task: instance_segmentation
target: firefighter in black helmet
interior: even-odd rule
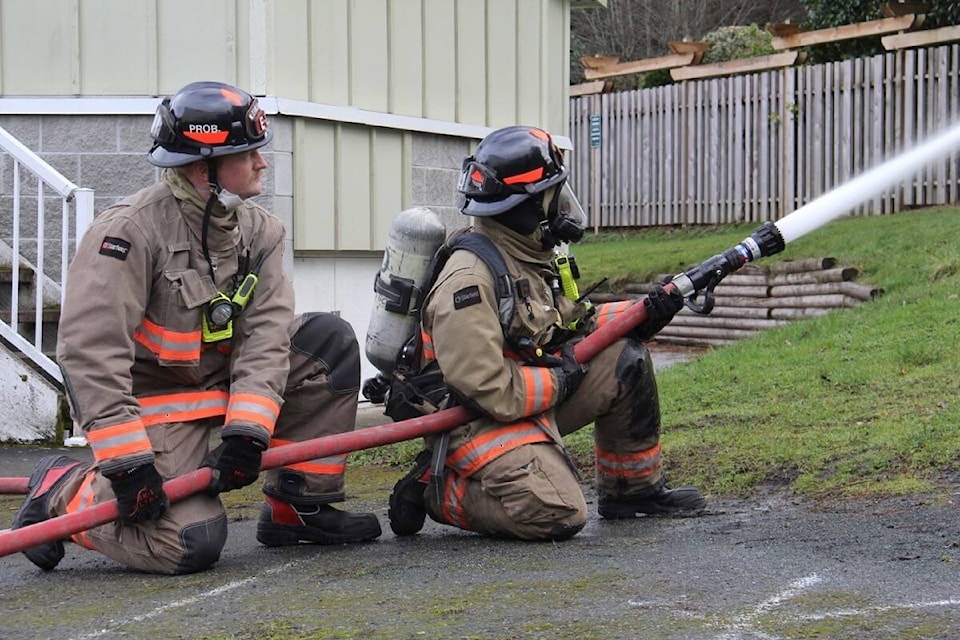
[[[236,87],[218,82],[195,82],[159,103],[151,131],[154,142],[147,159],[163,169],[161,180],[103,211],[88,229],[70,267],[57,352],[73,417],[83,429],[95,459],[87,465],[62,455],[43,458],[29,479],[30,494],[14,518],[15,529],[116,498],[122,520],[75,535],[72,541],[139,570],[174,574],[201,571],[217,561],[227,537],[227,518],[218,494],[256,482],[264,449],[353,429],[359,385],[359,348],[350,325],[329,313],[294,314],[293,289],[283,270],[284,229],[280,220],[249,199],[262,192],[261,175],[267,164],[259,150],[270,142],[272,133],[256,98]],[[309,542],[331,544],[372,540],[382,533],[376,515],[347,513],[331,505],[344,499],[345,455],[292,464],[266,472],[257,538],[268,547]],[[212,469],[209,490],[170,505],[161,483],[199,468]],[[65,554],[62,540],[30,548],[24,554],[43,570],[53,569]],[[210,451],[210,437],[219,432],[220,440]]]
[[[660,413],[652,363],[644,344],[682,308],[683,299],[658,287],[647,299],[648,319],[629,336],[604,349],[587,364],[575,361],[573,343],[605,324],[628,306],[627,302],[593,306],[578,295],[570,256],[558,248],[582,239],[586,217],[567,183],[568,169],[550,135],[537,127],[513,126],[493,131],[480,142],[474,154],[464,161],[458,189],[464,198],[461,212],[474,218],[472,232],[491,240],[506,262],[516,303],[508,320],[499,317],[497,280],[481,259],[467,251],[453,251],[428,295],[422,312],[423,351],[420,364],[427,371],[438,366],[449,392],[447,404],[461,403],[480,416],[449,434],[430,437],[414,469],[397,483],[390,498],[389,523],[398,536],[419,532],[427,515],[438,522],[498,537],[561,540],[575,535],[586,523],[587,505],[561,437],[594,422],[597,469],[598,512],[604,518],[632,518],[642,514],[695,514],[706,505],[703,496],[693,487],[669,488],[660,457]]]

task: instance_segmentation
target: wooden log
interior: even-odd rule
[[[769,286],[731,286],[721,283],[715,288],[714,293],[717,298],[726,297],[751,297],[762,298],[769,297]]]
[[[609,293],[592,293],[589,297],[590,301],[595,304],[599,304],[617,302],[625,300],[639,300],[645,296],[642,294],[635,294],[611,292]]]
[[[813,317],[818,317],[835,311],[836,309],[825,307],[806,307],[804,308],[775,308],[769,309],[769,313],[772,318],[792,320]]]
[[[778,273],[774,273],[769,276],[769,284],[773,285],[790,284],[807,284],[819,282],[838,282],[854,280],[859,274],[858,268],[840,268],[824,269],[800,272]]]
[[[842,283],[834,282],[826,282],[822,283],[798,284],[779,285],[770,287],[770,293],[771,297],[780,297],[839,294],[843,293],[840,287]]]
[[[729,286],[722,283],[716,287],[714,292],[717,297],[743,296],[750,297],[768,297],[770,288],[765,285],[759,286]],[[656,283],[629,283],[624,286],[624,291],[631,294],[646,294],[656,286]]]
[[[663,336],[694,338],[706,338],[732,340],[747,338],[756,334],[756,331],[736,329],[728,329],[704,327],[673,326],[668,325],[657,334],[658,337]]]
[[[849,308],[855,307],[860,305],[860,301],[842,294],[830,294],[828,295],[794,296],[781,297],[772,299],[777,307],[792,307],[796,308],[803,307]]]
[[[771,318],[770,309],[764,308],[749,308],[729,306],[718,303],[708,315],[712,317],[735,318]],[[680,311],[678,315],[701,315],[685,307]]]
[[[840,285],[840,291],[846,295],[862,301],[870,301],[882,294],[884,290],[860,283],[854,282],[842,282]]]
[[[655,339],[656,343],[680,346],[716,346],[716,347],[734,344],[737,340],[714,338],[694,337],[674,336],[658,334]]]
[[[745,273],[737,272],[727,276],[722,281],[724,285],[737,286],[765,286],[769,284],[769,276],[764,273]]]
[[[723,301],[723,305],[759,308],[796,307],[808,307],[806,306],[833,308],[855,306],[852,302],[860,302],[841,293],[827,295],[793,296],[786,296],[774,298],[760,298],[750,297],[728,298]]]
[[[836,265],[836,259],[831,257],[825,257],[823,258],[815,258],[777,262],[773,263],[768,266],[770,273],[794,273],[819,270],[824,269],[833,269]]]
[[[762,318],[731,318],[709,315],[682,315],[678,314],[671,321],[668,326],[675,327],[711,327],[727,329],[739,329],[755,331],[783,326],[790,321]]]

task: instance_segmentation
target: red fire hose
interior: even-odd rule
[[[448,431],[469,421],[475,415],[467,409],[459,406],[429,415],[402,421],[314,439],[270,449],[263,454],[261,469],[266,470],[290,464],[404,441]],[[110,500],[80,511],[51,518],[45,521],[17,529],[0,531],[0,557],[19,552],[40,544],[65,539],[74,534],[116,520],[119,516],[116,500]],[[575,346],[577,361],[585,362],[644,321],[647,315],[646,306],[637,302]],[[164,483],[164,490],[171,502],[176,502],[206,489],[210,484],[211,472],[210,468],[202,468]],[[27,493],[27,478],[5,478],[0,483],[0,489],[7,493]]]
[[[261,469],[266,470],[290,464],[403,441],[446,431],[470,420],[471,413],[462,407],[454,407],[431,415],[391,424],[376,426],[287,445],[266,451],[263,456]],[[0,557],[19,552],[40,544],[65,539],[74,534],[116,520],[119,515],[116,500],[111,500],[74,513],[58,516],[42,522],[17,529],[0,531]],[[210,484],[211,472],[210,468],[202,468],[164,483],[164,490],[171,502],[176,502],[206,489]],[[26,478],[7,479],[7,485],[13,485],[12,480],[24,485],[21,493],[26,493]]]
[[[712,289],[727,275],[750,261],[782,251],[786,244],[840,216],[941,156],[955,152],[960,142],[960,123],[944,133],[900,156],[892,159],[807,204],[775,223],[767,222],[738,245],[675,277],[671,283],[698,310],[707,314],[713,305]],[[389,444],[447,431],[468,421],[473,415],[461,406],[431,415],[288,445],[265,452],[262,465],[264,470],[302,461]],[[119,514],[114,500],[19,529],[0,531],[0,557],[44,543],[64,539],[75,533],[115,520]],[[647,316],[645,304],[636,303],[575,346],[577,361],[585,362],[644,321]],[[164,489],[172,503],[203,490],[209,485],[211,470],[202,468],[164,483]],[[27,480],[23,478],[8,478],[0,481],[0,490],[10,493],[26,493]],[[702,304],[694,304],[694,297],[704,293]]]

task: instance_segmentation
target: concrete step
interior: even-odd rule
[[[18,273],[19,282],[23,285],[27,285],[32,284],[35,280],[35,272],[33,269],[26,267],[21,267]],[[11,284],[13,281],[13,269],[8,265],[0,265],[0,284]]]

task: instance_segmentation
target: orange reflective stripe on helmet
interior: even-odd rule
[[[237,421],[250,422],[263,427],[272,435],[280,410],[279,404],[270,398],[261,395],[249,393],[238,393],[231,395],[226,416],[226,423]]]
[[[172,361],[196,361],[200,356],[201,334],[200,330],[191,332],[179,332],[170,330],[163,326],[144,318],[134,334],[134,339],[161,359]]]
[[[200,391],[184,392],[137,398],[141,408],[141,420],[145,426],[179,422],[188,422],[227,414],[229,395],[226,391],[212,390],[210,391]]]
[[[229,131],[210,131],[206,132],[202,131],[191,131],[187,130],[181,132],[184,138],[190,139],[205,144],[221,144],[225,142],[229,134]]]
[[[503,426],[483,433],[465,443],[446,459],[447,465],[458,470],[465,476],[471,475],[485,465],[507,452],[525,444],[540,442],[551,441],[550,435],[535,422],[527,420]]]
[[[550,135],[545,131],[541,129],[537,128],[530,128],[529,131],[532,135],[545,141],[552,142]]]
[[[298,463],[283,465],[284,469],[296,470],[306,474],[317,475],[333,475],[338,476],[344,474],[346,469],[347,454],[340,454]],[[273,438],[269,444],[269,448],[273,448],[293,444],[295,441],[277,439]]]
[[[648,476],[661,468],[661,447],[659,443],[650,449],[629,455],[617,455],[602,450],[598,447],[596,451],[597,473],[616,478],[642,478]]]
[[[544,167],[539,167],[532,170],[516,175],[502,178],[502,182],[505,184],[523,184],[535,182],[543,178],[545,171]]]
[[[220,92],[222,96],[235,106],[242,106],[244,100],[243,96],[236,91],[229,87],[224,87],[220,88]]]
[[[152,452],[152,448],[141,420],[138,418],[131,421],[113,425],[94,428],[87,431],[86,436],[88,442],[98,463],[120,457]]]

